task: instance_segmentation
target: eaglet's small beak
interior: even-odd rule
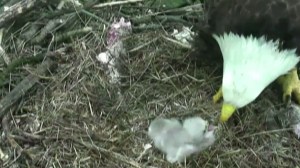
[[[220,121],[220,122],[224,122],[228,121],[228,120],[236,110],[236,107],[230,104],[224,103],[223,103],[221,112]]]

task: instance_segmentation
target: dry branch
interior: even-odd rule
[[[142,0],[125,0],[123,1],[119,1],[113,2],[103,3],[96,5],[92,6],[95,8],[101,8],[111,6],[118,5],[122,5],[130,3],[135,3],[144,1]]]
[[[71,138],[73,141],[78,143],[90,149],[91,150],[98,152],[98,151],[111,156],[116,159],[122,162],[132,166],[132,167],[139,168],[141,167],[140,164],[135,161],[131,158],[128,157],[112,151],[108,150],[104,148],[98,147],[90,143],[86,142],[84,142],[80,140],[73,138]]]
[[[21,97],[25,95],[27,91],[28,91],[39,81],[39,77],[35,75],[31,74],[24,79],[9,93],[0,101],[0,118],[2,118],[9,110]],[[40,65],[38,67],[36,72],[43,76],[44,75],[50,70],[53,70],[56,64],[52,61],[52,60],[48,59]]]
[[[38,1],[36,0],[23,0],[13,5],[3,12],[0,16],[0,28],[2,28],[5,24],[6,23],[11,20],[19,16],[28,11],[35,6]]]

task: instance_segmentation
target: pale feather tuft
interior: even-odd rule
[[[242,36],[231,33],[226,33],[220,36],[214,35],[214,37],[217,41],[220,47],[223,56],[224,64],[222,88],[224,101],[240,108],[248,104],[257,98],[259,95],[266,87],[280,76],[287,73],[290,70],[295,67],[299,60],[299,58],[296,53],[296,49],[284,50],[281,51],[278,49],[280,44],[279,41],[267,41],[265,37],[256,38],[252,36]]]
[[[217,128],[211,125],[208,128],[208,122],[200,117],[191,117],[184,120],[182,125],[177,119],[171,119],[157,118],[151,122],[148,130],[148,134],[150,138],[154,141],[154,146],[167,155],[167,159],[170,163],[181,162],[186,158],[193,154],[199,153],[214,144],[215,140],[216,140],[215,135],[215,129]]]

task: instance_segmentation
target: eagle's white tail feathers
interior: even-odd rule
[[[267,41],[264,37],[256,38],[252,36],[245,37],[231,33],[227,33],[221,36],[214,35],[214,37],[217,41],[220,47],[223,57],[224,62],[223,81],[222,87],[224,100],[238,107],[243,107],[252,101],[272,82],[280,76],[287,73],[290,70],[299,62],[299,58],[296,53],[296,49],[278,51],[279,41]]]

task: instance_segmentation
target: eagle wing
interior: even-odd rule
[[[198,64],[208,64],[219,65],[223,58],[219,47],[216,41],[212,36],[212,34],[221,34],[227,32],[231,32],[246,35],[252,35],[257,37],[264,36],[268,39],[280,40],[281,44],[280,49],[292,49],[296,48],[297,54],[300,55],[300,0],[205,0],[204,5],[205,17],[199,25],[195,26],[198,30],[198,34],[193,43],[193,50],[190,57]]]
[[[208,28],[212,33],[219,34],[230,31],[238,34],[258,36],[264,36],[269,39],[280,40],[283,48],[300,48],[300,1],[296,0],[219,0],[211,4],[206,4],[208,11],[207,18]],[[299,49],[296,53],[300,54]]]

